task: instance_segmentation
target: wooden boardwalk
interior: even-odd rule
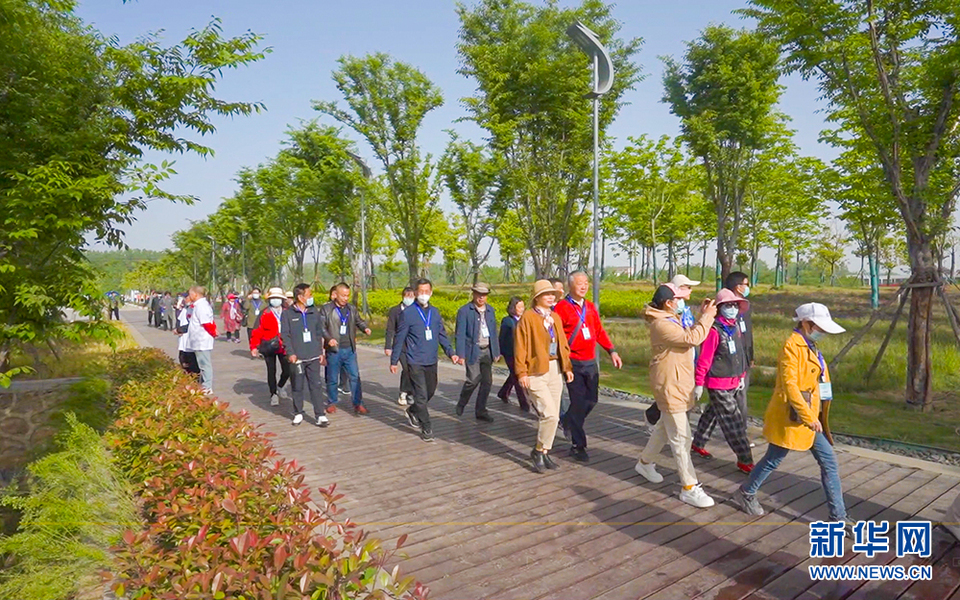
[[[560,469],[540,476],[529,468],[527,456],[535,439],[536,421],[494,398],[489,402],[496,422],[482,425],[473,418],[470,406],[462,419],[455,416],[454,405],[462,380],[463,368],[441,363],[439,392],[430,405],[437,443],[425,444],[407,424],[395,400],[397,377],[390,374],[383,353],[369,347],[359,350],[364,398],[371,414],[358,418],[349,411],[336,412],[328,429],[319,429],[306,422],[291,428],[289,400],[270,408],[262,363],[249,357],[246,344],[217,343],[214,354],[216,394],[237,410],[246,409],[275,439],[279,452],[305,466],[307,484],[313,488],[335,483],[347,497],[341,504],[348,516],[391,546],[403,534],[410,536],[399,568],[431,587],[430,597],[444,600],[623,599],[679,600],[694,599],[865,599],[960,600],[960,545],[940,529],[934,531],[932,560],[898,559],[893,552],[868,559],[847,549],[843,560],[809,560],[808,522],[828,517],[817,466],[810,453],[792,453],[761,490],[760,499],[768,513],[759,519],[745,516],[723,500],[744,480],[718,430],[710,446],[716,459],[694,461],[702,484],[719,503],[708,511],[689,507],[678,500],[679,483],[667,448],[659,461],[665,482],[652,486],[633,471],[638,455],[648,437],[639,404],[603,398],[588,420],[591,462],[582,465],[567,458],[562,436],[556,442]],[[913,516],[938,522],[960,490],[958,475],[902,466],[841,451],[839,458],[848,514],[858,520],[904,520]],[[820,564],[934,564],[932,582],[811,582],[806,566]],[[145,311],[129,308],[122,313],[147,343],[176,354],[176,336],[147,327]],[[758,437],[754,455],[758,461],[766,447]]]

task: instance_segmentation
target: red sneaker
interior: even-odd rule
[[[337,409],[335,405],[330,405],[326,407],[326,412],[327,414],[331,414],[335,413]]]
[[[713,455],[704,449],[693,445],[691,447],[691,451],[696,454],[703,458],[708,459],[713,458]]]
[[[740,471],[746,474],[750,474],[754,468],[754,464],[752,463],[747,464],[738,462],[737,467]]]
[[[354,409],[356,414],[361,415],[365,415],[369,412],[363,404],[356,406]]]

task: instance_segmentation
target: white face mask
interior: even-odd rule
[[[269,300],[269,302],[272,307],[278,307],[282,306],[283,300],[282,300],[278,298],[273,298]]]
[[[252,299],[258,300],[259,298],[260,300],[261,294],[259,293],[254,293],[251,295]]]
[[[402,304],[407,307],[409,307],[414,302],[414,298],[410,297],[404,297],[402,300]]]
[[[421,305],[426,306],[429,302],[431,298],[431,294],[422,294],[417,296],[417,300]]]
[[[676,314],[682,314],[686,308],[685,301],[685,300],[681,298],[677,300],[676,306],[675,310]]]
[[[721,315],[722,316],[728,319],[732,319],[736,318],[739,314],[739,308],[734,304],[721,306],[719,310]]]

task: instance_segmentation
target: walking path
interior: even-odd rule
[[[327,430],[311,426],[309,418],[299,427],[290,426],[291,401],[270,408],[263,363],[251,358],[244,344],[217,342],[214,352],[215,393],[235,410],[245,409],[267,431],[274,432],[277,450],[306,467],[306,483],[311,489],[337,483],[347,515],[389,546],[404,533],[409,535],[400,569],[431,588],[430,598],[442,600],[625,599],[870,599],[960,600],[960,547],[947,533],[934,529],[932,582],[813,582],[806,568],[812,564],[932,564],[912,557],[898,559],[893,551],[869,559],[847,548],[844,559],[809,559],[808,522],[828,517],[817,466],[810,453],[793,453],[763,487],[759,497],[768,513],[751,519],[723,501],[744,479],[719,431],[711,445],[715,460],[694,460],[702,483],[719,504],[708,510],[695,509],[678,501],[678,480],[667,448],[659,461],[665,482],[652,486],[633,471],[638,455],[648,437],[639,404],[603,398],[588,420],[591,462],[579,465],[558,450],[560,469],[540,476],[531,471],[527,457],[537,435],[534,419],[492,398],[493,424],[478,424],[469,408],[461,419],[453,412],[464,368],[441,362],[439,391],[430,406],[436,443],[426,445],[408,425],[395,399],[398,376],[389,374],[387,358],[374,348],[359,348],[366,416],[356,417],[348,410],[335,413]],[[955,471],[879,453],[868,456],[840,450],[839,457],[848,513],[853,520],[890,520],[917,518],[939,521],[960,490],[960,477]],[[146,312],[131,307],[120,312],[142,342],[176,355],[177,336],[146,326]],[[758,461],[766,449],[761,438],[753,452]]]

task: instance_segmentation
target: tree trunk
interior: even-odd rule
[[[755,287],[757,285],[758,277],[757,268],[758,250],[755,246],[751,252],[750,263],[751,285]]]
[[[956,254],[956,246],[954,245],[951,250],[951,258],[950,277],[951,281],[955,279]]]
[[[658,268],[656,248],[657,247],[653,246],[651,255],[652,257],[652,277],[654,285],[658,285],[659,272]]]
[[[801,284],[800,273],[801,262],[800,257],[800,253],[798,250],[796,253],[796,279],[795,284],[799,286]]]
[[[703,245],[701,264],[700,281],[703,281],[705,278],[705,268],[707,255],[708,245],[706,240]]]
[[[670,238],[667,245],[668,251],[668,269],[666,279],[668,280],[672,280],[676,273],[675,262],[676,262],[675,249],[675,245],[674,240]]]
[[[405,253],[405,257],[408,265],[408,271],[409,281],[412,286],[414,281],[420,278],[419,262],[418,257],[415,252],[413,253]]]
[[[912,238],[907,239],[911,263],[911,284],[931,284],[924,287],[912,288],[910,310],[908,320],[906,401],[909,405],[920,406],[925,413],[932,409],[931,364],[932,312],[935,291],[934,282],[938,281],[936,265],[929,240]]]
[[[880,304],[879,291],[879,265],[875,253],[872,249],[868,251],[868,259],[869,279],[871,294],[871,306],[873,310],[877,310]]]

